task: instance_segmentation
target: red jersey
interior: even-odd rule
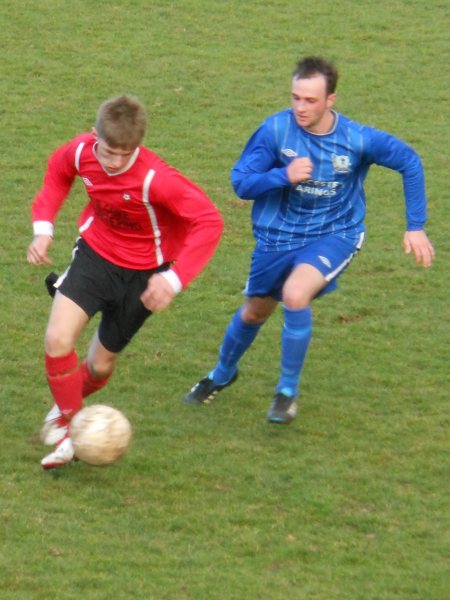
[[[118,173],[108,175],[96,157],[96,137],[92,134],[82,134],[58,149],[50,157],[43,185],[32,203],[32,219],[38,230],[42,231],[42,225],[48,225],[47,231],[51,232],[58,211],[68,195],[76,176],[82,177],[89,199],[78,220],[80,234],[89,246],[101,256],[115,265],[131,269],[141,270],[154,268],[166,262],[174,262],[172,268],[184,288],[201,271],[215,251],[223,229],[223,223],[221,215],[203,191],[147,148],[140,145],[131,158],[125,169]]]

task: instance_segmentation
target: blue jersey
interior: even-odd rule
[[[364,183],[371,163],[397,170],[402,176],[406,208],[407,230],[423,230],[426,218],[426,201],[423,168],[418,154],[403,141],[385,132],[357,123],[336,112],[332,131],[322,135],[310,133],[298,126],[291,108],[268,117],[249,140],[231,174],[232,187],[240,198],[254,200],[252,211],[253,232],[260,250],[287,250],[299,248],[314,240],[331,235],[337,235],[357,245],[363,235],[366,206]],[[312,161],[313,169],[311,179],[294,184],[290,183],[287,176],[287,166],[295,157],[307,157]]]

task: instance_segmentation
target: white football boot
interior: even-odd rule
[[[43,458],[41,462],[41,465],[45,470],[58,468],[62,467],[71,462],[75,458],[75,454],[73,444],[71,438],[67,436],[56,446],[55,450]]]
[[[62,415],[58,406],[55,403],[46,416],[40,432],[40,439],[43,444],[48,445],[55,445],[62,441],[68,432],[68,426],[67,422]]]

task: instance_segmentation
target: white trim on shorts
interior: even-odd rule
[[[336,278],[339,274],[342,271],[348,266],[354,257],[356,253],[360,250],[363,244],[365,235],[364,232],[361,232],[359,239],[356,245],[357,250],[354,252],[333,271],[324,276],[325,280],[329,282]]]

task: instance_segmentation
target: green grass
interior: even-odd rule
[[[0,484],[0,548],[1,598],[7,600],[89,599],[214,600],[441,600],[448,598],[448,363],[449,325],[447,156],[448,152],[448,6],[442,1],[404,0],[356,3],[344,0],[300,4],[283,0],[245,2],[212,0],[123,3],[51,0],[18,3],[4,0],[0,9],[2,28],[1,126],[2,140],[0,288],[3,312],[0,342],[2,473]],[[199,279],[166,312],[153,317],[125,353],[111,384],[94,399],[123,409],[135,427],[131,452],[114,466],[102,469],[79,463],[51,477],[38,466],[45,451],[36,436],[50,401],[43,371],[42,338],[50,305],[42,281],[47,270],[28,267],[24,258],[30,238],[29,204],[41,181],[49,152],[72,136],[91,127],[100,101],[121,91],[137,94],[147,105],[152,122],[145,142],[203,187],[223,213],[227,227],[217,254]],[[429,199],[429,234],[437,248],[437,261],[429,272],[415,266],[400,248],[404,225],[401,182],[397,175],[374,167],[368,179],[368,235],[366,247],[340,282],[340,291],[315,303],[314,335],[304,374],[302,406],[298,419],[288,428],[267,426],[264,416],[277,378],[281,316],[276,312],[242,362],[240,379],[213,407],[183,407],[180,400],[193,383],[213,365],[224,328],[240,301],[252,246],[248,205],[235,199],[229,183],[229,171],[248,136],[265,116],[288,105],[290,74],[297,58],[307,53],[322,53],[336,60],[341,71],[337,109],[358,120],[395,133],[418,148],[425,164]],[[75,220],[86,198],[78,185],[60,214],[52,253],[55,271],[65,269],[76,232]],[[96,323],[92,323],[79,345],[81,356]]]

